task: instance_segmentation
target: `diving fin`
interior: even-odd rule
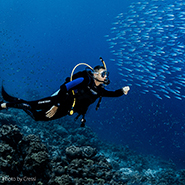
[[[30,105],[28,104],[24,104],[23,102],[22,107],[22,108],[30,117],[31,115],[31,119],[32,117],[35,121],[36,120],[34,114],[34,113]]]
[[[9,102],[22,101],[24,102],[25,101],[19,98],[14,97],[8,94],[5,90],[3,86],[2,87],[2,93],[1,91],[2,95],[2,96],[4,100]]]

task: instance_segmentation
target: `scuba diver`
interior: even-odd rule
[[[47,121],[59,118],[68,115],[73,115],[73,113],[79,113],[75,119],[76,121],[82,115],[81,123],[81,127],[84,127],[86,121],[84,117],[86,113],[89,106],[93,103],[99,98],[96,108],[96,111],[99,107],[101,102],[102,97],[118,97],[124,95],[122,94],[128,95],[127,94],[130,89],[128,85],[120,89],[113,91],[109,91],[104,87],[110,83],[109,77],[108,79],[109,74],[106,67],[104,60],[100,56],[100,59],[104,66],[99,65],[93,68],[85,63],[80,63],[76,65],[73,69],[70,77],[66,78],[65,82],[61,85],[59,90],[55,93],[52,96],[35,101],[27,101],[11,96],[7,93],[2,86],[2,97],[8,103],[2,102],[0,104],[0,109],[13,108],[17,108],[22,109],[36,121]],[[74,71],[79,65],[85,65],[92,70],[86,70],[78,72],[73,75]]]

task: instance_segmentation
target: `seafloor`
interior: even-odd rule
[[[46,185],[96,185],[100,184],[109,185],[136,185],[140,184],[145,185],[185,185],[185,170],[177,170],[174,164],[170,161],[165,161],[152,155],[148,156],[142,155],[130,150],[128,146],[119,146],[103,142],[99,140],[95,133],[88,127],[81,128],[79,122],[74,122],[70,117],[48,122],[35,122],[21,110],[11,109],[1,111],[0,116],[0,182],[1,184]]]

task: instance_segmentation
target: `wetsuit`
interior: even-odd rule
[[[49,97],[35,101],[27,101],[16,98],[9,96],[4,90],[2,93],[4,99],[10,102],[6,104],[7,107],[11,107],[23,109],[24,111],[33,117],[36,121],[41,120],[46,120],[44,121],[56,119],[64,116],[68,114],[71,109],[74,100],[74,96],[76,98],[76,102],[73,110],[79,114],[80,115],[84,116],[90,104],[94,103],[97,99],[97,98],[106,97],[118,97],[122,95],[123,95],[123,91],[124,90],[120,89],[113,91],[109,91],[105,89],[103,85],[96,86],[94,82],[94,80],[91,73],[85,70],[86,71],[79,72],[73,75],[73,81],[71,81],[71,83],[69,78],[67,78],[65,83],[61,85],[60,89],[57,95]],[[58,107],[57,113],[56,111],[55,115],[51,118],[47,118],[46,116],[46,112],[54,105]],[[76,95],[73,95],[72,90],[74,90],[75,94]]]

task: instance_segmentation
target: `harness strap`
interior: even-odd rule
[[[100,106],[102,98],[102,96],[100,96],[98,102],[96,106],[96,110],[98,110]]]

